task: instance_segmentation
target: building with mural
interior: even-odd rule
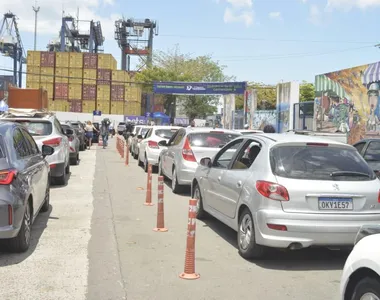
[[[315,82],[316,96],[314,104],[314,114],[315,126],[318,131],[331,132],[344,132],[348,134],[348,142],[352,144],[366,137],[378,136],[380,127],[380,62],[369,64],[315,76]]]

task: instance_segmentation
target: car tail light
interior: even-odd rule
[[[75,137],[71,136],[69,137],[68,138],[68,139],[70,142],[74,140],[74,138]]]
[[[287,231],[287,227],[285,225],[271,224],[269,224],[268,222],[267,227],[273,230],[282,231]]]
[[[59,138],[54,138],[49,140],[43,141],[44,146],[45,145],[48,145],[52,147],[56,147],[59,146],[62,140],[62,138],[58,137]]]
[[[189,140],[186,138],[184,146],[182,150],[182,154],[183,158],[187,161],[196,162],[196,159],[192,150],[190,146]]]
[[[12,169],[10,170],[6,170],[0,171],[0,185],[7,185],[11,184],[15,177],[17,172],[15,172],[17,171]]]
[[[307,146],[319,146],[326,147],[330,145],[327,143],[306,143]]]
[[[289,195],[287,189],[283,186],[275,183],[264,181],[257,181],[256,184],[256,188],[259,193],[263,196],[270,199],[274,200],[283,201],[289,201]]]
[[[11,205],[8,205],[8,224],[11,225],[13,224],[13,210]]]
[[[378,196],[378,203],[380,203],[380,191],[379,189]]]
[[[150,148],[159,149],[158,143],[155,141],[148,141],[148,147]]]

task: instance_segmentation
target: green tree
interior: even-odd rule
[[[305,81],[303,81],[300,85],[300,102],[311,101],[313,101],[315,97],[315,88],[313,83],[309,83]]]
[[[167,51],[157,51],[153,59],[153,67],[144,69],[136,75],[136,80],[144,83],[144,91],[152,92],[152,81],[172,81],[195,82],[214,82],[231,80],[234,78],[224,75],[224,66],[213,60],[211,56],[207,55],[193,58],[190,54],[181,54],[177,45],[174,49]],[[183,112],[186,115],[191,119],[198,117],[203,117],[208,114],[212,113],[216,111],[216,104],[218,100],[216,96],[183,96],[180,100]],[[175,116],[176,96],[172,95],[165,95],[165,112],[173,117]]]
[[[248,90],[256,89],[257,91],[257,106],[258,110],[266,109],[270,110],[271,109],[275,109],[276,105],[277,98],[276,97],[276,86],[264,85],[266,84],[254,82],[250,82],[246,85]],[[236,109],[243,109],[244,105],[244,97],[243,95],[239,95],[237,96],[236,97],[235,103],[236,105]]]

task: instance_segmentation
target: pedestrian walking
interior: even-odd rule
[[[109,128],[111,122],[110,121],[108,118],[102,120],[100,130],[100,135],[102,136],[103,144],[103,149],[105,149],[108,144]]]
[[[86,137],[88,140],[88,149],[90,149],[92,144],[92,140],[94,135],[93,134],[94,131],[99,132],[92,123],[91,121],[87,121],[85,128],[86,133]]]

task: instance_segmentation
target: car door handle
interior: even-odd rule
[[[242,182],[240,181],[237,182],[237,187],[241,188],[240,187],[242,186]]]
[[[221,182],[221,176],[220,176],[217,178],[219,182],[220,180]]]

